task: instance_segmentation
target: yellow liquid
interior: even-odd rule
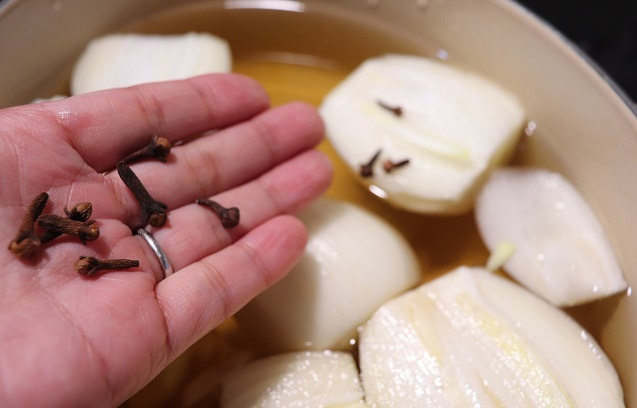
[[[229,42],[233,55],[233,71],[255,78],[267,89],[275,106],[299,99],[318,107],[325,95],[364,59],[387,53],[405,53],[434,56],[437,49],[424,39],[412,38],[394,28],[353,16],[333,14],[329,7],[296,12],[276,10],[224,9],[218,4],[203,4],[178,8],[149,17],[121,30],[128,32],[159,33],[181,33],[189,31],[206,31],[222,37]],[[358,184],[348,168],[331,147],[327,140],[318,147],[329,156],[334,166],[335,177],[326,195],[354,203],[383,217],[402,232],[418,255],[423,271],[423,283],[461,265],[485,265],[487,252],[480,239],[471,213],[463,216],[437,217],[410,213],[393,208]],[[218,390],[215,386],[223,370],[254,357],[238,336],[234,322],[230,320],[198,342],[173,363],[152,382],[124,405],[129,407],[167,406],[213,406]],[[595,335],[603,322],[606,306],[598,306],[572,310],[573,314]],[[590,311],[595,311],[595,318],[591,320]]]

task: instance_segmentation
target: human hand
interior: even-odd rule
[[[91,93],[62,100],[0,110],[0,237],[6,248],[0,251],[0,365],[0,406],[115,406],[140,389],[178,355],[290,269],[300,255],[307,239],[303,225],[289,214],[301,209],[328,188],[332,170],[326,158],[312,149],[323,136],[323,127],[314,109],[300,103],[268,110],[268,95],[253,81],[235,75],[208,75],[186,80]],[[169,206],[167,225],[152,231],[176,272],[164,280],[158,260],[141,236],[131,235],[130,227],[140,222],[140,206],[112,168],[127,154],[146,144],[155,133],[174,141],[212,129],[221,129],[173,148],[166,164],[151,160],[130,165],[153,196]],[[62,209],[83,201],[93,202],[93,216],[100,228],[100,238],[85,245],[69,236],[41,246],[32,258],[20,259],[6,249],[18,229],[22,215],[32,199],[43,190],[51,195],[44,213],[63,214]],[[139,269],[108,272],[95,278],[82,277],[74,271],[74,263],[81,256],[140,259]],[[238,206],[242,212],[239,226],[225,230],[214,212],[194,203],[196,197],[211,197],[227,206]]]

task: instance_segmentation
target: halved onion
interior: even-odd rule
[[[623,407],[623,392],[614,368],[599,346],[586,331],[561,310],[549,304],[517,285],[484,269],[462,267],[393,300],[380,308],[363,328],[359,344],[361,376],[367,404],[376,407]]]
[[[308,229],[309,239],[304,255],[299,262],[287,276],[246,305],[236,316],[241,328],[251,333],[251,337],[263,348],[276,350],[331,349],[348,347],[349,339],[355,337],[357,326],[365,321],[384,302],[415,285],[420,280],[420,269],[414,252],[399,232],[385,221],[360,207],[341,201],[323,198],[299,215]]]
[[[370,190],[398,207],[417,212],[444,213],[459,213],[468,211],[472,206],[476,192],[490,170],[509,159],[518,140],[524,121],[525,113],[516,98],[504,89],[484,78],[445,63],[417,56],[399,55],[387,55],[365,61],[324,99],[320,110],[326,125],[327,136],[337,152],[356,174],[380,150],[380,156],[372,169],[372,177],[358,177],[366,185],[373,186]],[[389,172],[382,169],[386,159],[395,162],[409,159],[409,164]]]
[[[75,65],[71,79],[71,93],[74,95],[98,90],[128,86],[151,82],[181,79],[212,72],[229,72],[231,68],[231,52],[226,40],[210,34],[189,32],[185,34],[176,35],[112,34],[96,38],[89,43]]]
[[[526,287],[558,306],[572,306],[604,297],[626,289],[627,285],[612,247],[599,220],[587,202],[569,181],[557,173],[537,168],[505,168],[494,172],[477,199],[475,214],[480,233],[487,247],[493,251],[504,242],[509,242],[515,248],[510,256],[504,263],[504,270]]]
[[[242,408],[257,407],[261,408],[298,407],[324,407],[361,408],[365,407],[357,366],[351,354],[345,352],[319,351],[311,352],[307,351],[275,355],[252,362],[232,372],[222,383],[221,408]]]

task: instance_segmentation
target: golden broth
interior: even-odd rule
[[[157,33],[171,34],[192,31],[206,31],[227,39],[233,52],[233,71],[256,78],[267,89],[275,106],[298,99],[319,106],[324,96],[364,59],[389,52],[417,54],[433,57],[446,54],[422,38],[414,38],[397,28],[355,15],[349,15],[326,6],[310,7],[301,11],[261,9],[225,8],[218,3],[204,3],[171,9],[146,18],[122,29],[126,32]],[[385,218],[403,233],[418,255],[423,271],[423,281],[428,281],[460,265],[484,265],[488,254],[478,235],[472,214],[449,217],[436,217],[410,213],[393,208],[358,184],[353,175],[325,140],[319,148],[331,158],[335,171],[335,177],[327,195],[355,203]],[[214,406],[218,390],[215,386],[224,370],[255,356],[240,336],[233,321],[230,320],[195,344],[146,387],[126,402],[124,407],[155,406],[178,407]],[[569,311],[597,337],[609,311],[614,307],[617,297]],[[521,147],[516,161],[523,163],[532,162]],[[299,5],[294,2],[283,2],[292,6]]]

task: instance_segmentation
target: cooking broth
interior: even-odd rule
[[[397,28],[369,18],[347,14],[328,6],[292,9],[296,2],[277,2],[288,6],[287,10],[238,8],[227,8],[216,2],[178,7],[146,18],[123,28],[123,32],[176,34],[191,31],[209,32],[228,40],[233,54],[233,70],[257,79],[270,94],[273,106],[299,99],[318,106],[325,95],[364,59],[387,53],[404,53],[447,58],[453,64],[453,57],[422,38],[415,38]],[[358,184],[353,175],[325,140],[320,147],[331,159],[335,169],[335,177],[327,195],[355,203],[385,218],[401,231],[416,251],[423,270],[423,282],[428,281],[460,265],[484,265],[488,254],[479,237],[472,215],[438,217],[415,214],[393,208]],[[255,353],[239,335],[233,321],[229,321],[197,343],[173,363],[143,390],[129,400],[125,406],[212,406],[217,390],[214,386],[223,370],[254,357]],[[596,338],[618,298],[614,297],[594,304],[569,310]],[[526,154],[523,142],[516,160],[524,164],[533,163],[534,158]]]

